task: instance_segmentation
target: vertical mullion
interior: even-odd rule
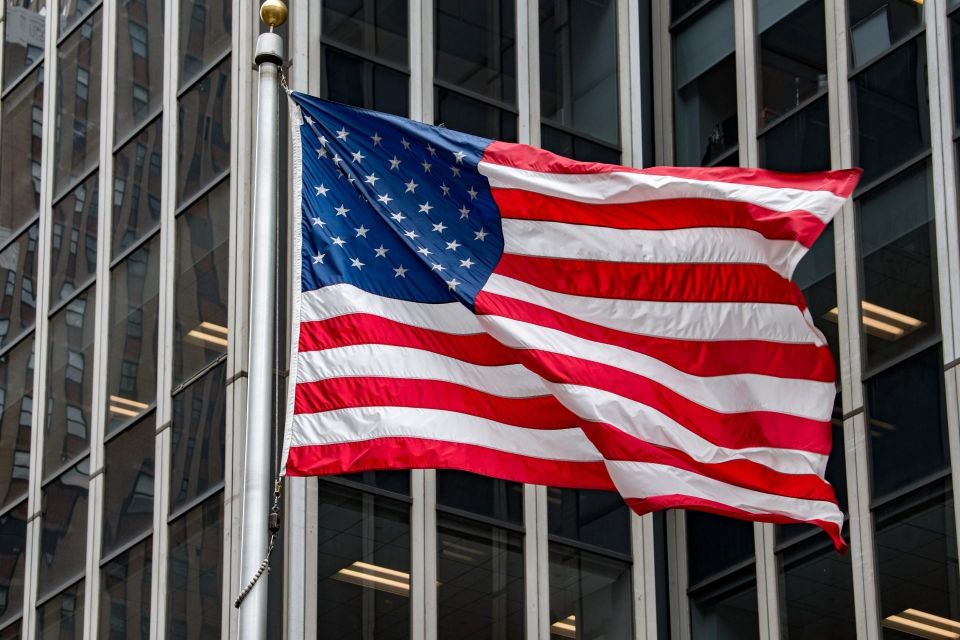
[[[649,513],[641,516],[631,512],[630,517],[632,557],[634,625],[635,629],[634,637],[638,640],[657,640],[657,613],[656,590],[655,557],[653,515]]]
[[[550,640],[550,615],[549,556],[547,486],[537,485],[535,489],[535,534],[537,538],[536,557],[538,596],[538,622],[539,640]]]
[[[630,4],[635,4],[630,0],[616,0],[615,29],[616,46],[618,110],[621,155],[621,164],[630,166],[634,164],[633,141],[632,94],[631,89],[633,85],[632,78],[637,66],[631,55],[630,38]]]
[[[687,592],[689,583],[688,562],[686,538],[686,515],[683,510],[673,509],[666,512],[667,536],[668,540],[667,551],[669,603],[671,639],[676,640],[690,640],[692,634],[690,612],[690,602]]]
[[[618,45],[621,49],[625,49],[624,56],[630,67],[626,73],[621,72],[620,92],[626,101],[627,106],[621,115],[621,127],[628,135],[622,136],[623,162],[632,166],[641,167],[645,166],[644,148],[646,144],[645,133],[647,115],[644,111],[645,91],[648,85],[644,84],[642,67],[645,57],[641,52],[641,47],[648,35],[641,32],[642,15],[638,0],[629,0],[623,18],[627,24],[620,25],[625,42]]]
[[[670,19],[669,0],[651,0],[651,27],[654,107],[653,120],[654,130],[658,132],[654,140],[654,161],[658,164],[668,165],[673,163],[674,154],[673,149],[673,87],[671,70],[672,66],[672,41],[669,29]]]

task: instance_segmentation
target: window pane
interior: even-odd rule
[[[226,408],[225,365],[220,365],[192,384],[174,397],[172,434],[170,510],[173,511],[221,483],[224,477],[225,434]]]
[[[559,544],[551,544],[549,554],[549,585],[550,593],[549,616],[551,639],[569,638],[615,640],[626,640],[633,637],[632,603],[630,568],[628,563]]]
[[[319,481],[319,503],[317,625],[326,630],[327,637],[348,640],[374,638],[381,640],[395,640],[410,638],[409,580],[410,576],[410,508],[407,504]]]
[[[694,8],[709,0],[670,0],[670,6],[671,20],[675,21]]]
[[[58,48],[56,127],[54,194],[59,195],[63,188],[69,186],[97,163],[99,150],[101,48],[101,26],[102,11],[98,10]]]
[[[167,596],[167,637],[175,640],[218,638],[221,634],[223,535],[223,517],[222,494],[218,494],[171,524],[169,530],[169,558]]]
[[[58,24],[59,30],[58,36],[61,37],[71,30],[87,13],[92,7],[98,4],[98,0],[76,0],[59,3],[60,15]]]
[[[406,0],[324,0],[322,19],[322,41],[333,43],[373,58],[379,58],[404,68],[408,68],[408,6]]]
[[[713,576],[742,563],[753,560],[755,553],[753,523],[703,512],[689,510],[685,512],[689,578],[689,583],[694,586]]]
[[[778,171],[792,172],[829,170],[831,165],[828,108],[827,97],[824,96],[783,121],[759,138],[761,166]]]
[[[500,528],[438,513],[438,565],[437,569],[438,591],[438,629],[440,638],[456,638],[460,640],[514,639],[519,640],[524,637],[524,582],[523,535]]]
[[[759,640],[759,621],[755,571],[752,566],[725,581],[724,589],[714,588],[710,593],[691,597],[691,626],[694,638],[709,638],[713,640]]]
[[[45,0],[6,0],[4,19],[3,80],[3,90],[9,88],[20,75],[35,62],[43,57],[45,44],[45,24],[46,4]]]
[[[47,386],[48,400],[44,441],[43,478],[47,479],[86,452],[89,445],[93,386],[93,371],[95,328],[96,287],[91,287],[68,303],[66,307],[51,318]]]
[[[100,614],[98,638],[102,640],[147,640],[150,636],[152,549],[152,538],[146,540],[112,560],[101,568]]]
[[[848,6],[853,67],[858,67],[887,50],[921,25],[923,21],[923,6],[911,0],[848,0]]]
[[[228,337],[227,317],[228,300],[230,181],[224,181],[218,187],[198,201],[177,218],[175,306],[175,331],[173,384],[180,384],[227,351]]]
[[[839,367],[839,332],[836,281],[835,242],[833,222],[831,222],[799,263],[794,273],[793,280],[802,291],[815,325],[824,335],[834,357],[835,365]],[[837,380],[839,380],[839,368],[837,368]]]
[[[230,92],[231,88],[230,59],[228,58],[210,72],[178,101],[177,186],[177,204],[181,204],[207,188],[213,180],[230,169],[230,133],[231,119]]]
[[[760,108],[759,125],[762,127],[796,108],[806,99],[827,90],[825,25],[823,0],[790,0],[786,1],[758,0],[759,59],[760,69]]]
[[[865,184],[930,147],[926,66],[926,55],[922,35],[856,76],[853,82],[853,110],[857,129],[856,148],[857,164],[865,170],[861,182]]]
[[[401,470],[397,471],[367,471],[348,474],[342,474],[338,477],[359,483],[391,491],[405,495],[409,495],[410,491],[410,471],[406,470]]]
[[[436,57],[436,79],[461,89],[511,105],[516,105],[516,86],[515,9],[513,0],[490,0],[465,3],[457,0],[437,0],[435,7]]]
[[[784,571],[781,577],[784,607],[780,610],[787,638],[802,640],[808,638],[827,640],[845,640],[856,637],[855,613],[850,554],[838,554],[832,547],[823,547],[817,539],[813,549],[806,543],[792,548],[782,555]]]
[[[85,568],[89,474],[89,460],[87,457],[77,465],[66,471],[57,479],[45,487],[43,494],[41,542],[38,599],[42,599],[52,591],[77,578],[83,576]]]
[[[84,637],[83,624],[84,594],[84,582],[81,580],[38,608],[37,623],[37,640],[79,640]]]
[[[933,198],[928,165],[924,163],[903,174],[893,181],[861,198],[858,203],[858,232],[863,274],[862,286],[862,327],[865,334],[866,368],[873,369],[938,334],[937,285],[934,258]]]
[[[568,0],[539,0],[540,39],[541,111],[543,120],[613,145],[619,145],[619,113],[617,64],[616,3],[612,0],[597,0],[590,2],[580,2]]]
[[[873,495],[877,499],[897,491],[912,481],[920,480],[949,467],[942,362],[939,347],[935,346],[871,378],[866,384],[866,398],[869,426]]]
[[[674,115],[676,163],[680,165],[707,165],[738,145],[736,82],[734,55],[734,25],[732,0],[724,0],[711,8],[677,33],[674,39],[674,81],[676,89]]]
[[[116,153],[114,159],[112,257],[116,258],[124,250],[132,246],[149,232],[159,226],[161,213],[161,179],[163,118],[158,118]]]
[[[33,335],[0,357],[0,510],[27,495],[29,477],[33,379],[34,375],[34,339]]]
[[[492,518],[520,525],[523,520],[523,484],[458,471],[438,470],[436,476],[437,484],[436,493],[437,504],[475,513]]]
[[[517,114],[452,91],[437,88],[435,92],[436,110],[436,122],[448,128],[480,136],[509,142],[517,140]]]
[[[145,122],[161,105],[163,85],[163,35],[165,19],[162,0],[126,0],[122,11],[118,11],[116,80],[115,87],[115,140],[121,140]]]
[[[98,173],[95,173],[78,185],[53,207],[51,274],[51,307],[55,306],[95,277],[96,273],[98,221]]]
[[[321,52],[322,59],[321,96],[329,100],[390,113],[406,117],[409,111],[408,75],[389,68],[340,51],[331,47],[322,47]]]
[[[26,537],[28,517],[27,502],[23,502],[0,517],[0,589],[0,627],[17,618],[22,613],[25,567],[27,559],[26,554]]]
[[[180,87],[184,87],[200,76],[206,67],[230,50],[232,29],[232,3],[228,0],[180,0],[180,54],[181,58]]]
[[[21,336],[34,325],[36,314],[36,297],[37,243],[39,232],[38,224],[33,224],[16,240],[0,253],[0,284],[3,288],[0,294],[0,347],[8,345]]]
[[[135,251],[111,272],[109,363],[108,370],[108,401],[109,421],[107,430],[110,434],[120,425],[130,422],[149,408],[156,396],[157,341],[158,321],[158,279],[160,241],[159,235]]]
[[[44,80],[43,69],[41,66],[2,102],[2,122],[0,150],[0,243],[6,241],[9,236],[37,214],[39,207],[42,145],[42,123]]]
[[[102,545],[102,555],[106,556],[153,528],[154,468],[155,436],[156,425],[153,414],[107,442],[105,449]]]
[[[611,492],[568,489],[549,487],[547,496],[548,504],[548,530],[550,534],[559,536],[626,554],[630,554],[630,535],[629,510],[619,495]]]
[[[22,620],[18,620],[0,631],[0,640],[21,640],[21,636],[20,633]]]
[[[586,162],[599,162],[613,164],[621,163],[621,155],[619,149],[542,123],[541,128],[541,142],[544,148],[551,150],[559,155]]]

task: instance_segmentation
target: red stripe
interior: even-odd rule
[[[673,508],[686,508],[744,520],[781,524],[808,524],[820,527],[829,535],[837,551],[846,553],[848,546],[841,534],[841,530],[835,523],[821,520],[800,520],[776,514],[757,514],[746,511],[718,502],[680,494],[674,494],[646,497],[648,498],[625,498],[625,502],[637,513],[641,515],[655,511]]]
[[[520,427],[536,429],[562,429],[577,425],[583,422],[552,396],[514,398],[497,396],[454,383],[436,380],[370,377],[331,378],[314,382],[296,384],[294,414],[315,413],[346,408],[388,406],[435,409],[456,412]]]
[[[815,215],[802,210],[779,212],[755,205],[738,201],[689,198],[660,200],[631,203],[589,204],[517,189],[493,188],[491,192],[503,218],[560,222],[623,229],[670,230],[707,227],[740,228],[753,230],[769,239],[795,240],[809,248],[827,225]]]
[[[526,145],[495,141],[486,148],[481,161],[506,166],[540,172],[563,174],[591,174],[615,172],[622,172],[669,176],[697,180],[800,189],[814,191],[829,191],[843,198],[850,197],[859,180],[862,170],[854,169],[796,174],[783,173],[760,169],[747,169],[735,167],[657,167],[642,169],[602,163],[580,162],[554,154],[548,151]]]
[[[361,471],[419,468],[456,469],[512,481],[562,487],[616,491],[602,461],[588,462],[546,460],[504,452],[480,446],[417,438],[388,437],[365,441],[322,445],[290,447],[285,474],[291,476],[304,476],[352,473]]]
[[[534,304],[487,292],[481,291],[474,302],[477,314],[495,315],[559,330],[585,339],[617,346],[653,357],[679,370],[698,376],[712,376],[742,373],[752,373],[785,378],[794,378],[801,374],[806,379],[824,382],[834,382],[835,368],[829,347],[810,344],[779,343],[760,341],[709,341],[683,340],[640,335],[612,329],[584,321]]]
[[[640,300],[674,302],[750,302],[793,305],[802,310],[806,308],[806,303],[798,287],[764,264],[669,264],[609,262],[504,254],[493,272],[554,292],[581,296],[629,300]]]

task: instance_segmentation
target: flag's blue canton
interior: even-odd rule
[[[445,302],[457,299],[470,306],[502,255],[503,241],[499,214],[486,180],[476,169],[489,140],[382,114],[331,103],[294,93],[294,101],[301,107],[302,179],[302,292],[337,283],[348,283],[375,294],[419,302]]]

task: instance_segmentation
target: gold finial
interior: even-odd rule
[[[282,0],[265,0],[260,7],[260,17],[262,21],[272,29],[280,26],[286,21],[288,14],[288,8]]]

